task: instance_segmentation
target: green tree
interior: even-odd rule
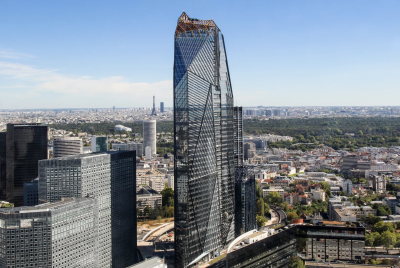
[[[372,247],[373,245],[373,247],[377,247],[381,245],[381,235],[377,232],[372,232],[371,234],[371,238],[373,241]]]
[[[371,259],[370,262],[372,265],[380,265],[381,263],[381,261],[375,259]]]
[[[387,211],[381,206],[379,208],[378,206],[377,212],[377,216],[385,216],[389,215]]]
[[[268,220],[264,217],[257,215],[256,216],[257,226],[260,228],[264,226],[267,221]]]
[[[389,231],[386,231],[382,233],[380,240],[381,240],[381,244],[387,249],[387,254],[389,254],[388,251],[391,247],[392,249],[396,243],[396,235],[393,233]]]
[[[365,245],[369,247],[372,247],[373,246],[373,242],[374,242],[373,238],[372,238],[370,233],[366,233],[365,236]]]
[[[258,214],[263,217],[264,217],[265,213],[265,211],[264,200],[261,198],[257,200],[256,205],[257,214]]]
[[[303,262],[300,258],[296,256],[292,256],[291,258],[290,256],[289,263],[289,268],[304,268],[306,267]]]
[[[382,221],[383,221],[382,218],[374,216],[373,214],[369,214],[368,218],[369,222],[371,225],[375,225],[377,222]]]
[[[298,216],[296,212],[291,212],[287,214],[287,219],[290,221],[294,219],[298,218]]]
[[[174,191],[173,189],[169,187],[165,187],[160,193],[162,196],[162,206],[174,206],[173,201],[174,203]]]
[[[281,204],[280,203],[280,207],[282,208],[282,211],[283,209],[286,213],[289,209],[289,205],[286,201]]]
[[[282,199],[278,192],[277,192],[273,191],[275,192],[270,192],[266,197],[264,201],[269,204],[278,204],[282,203]]]
[[[270,206],[266,203],[264,203],[264,213],[266,216],[269,212],[270,214]]]
[[[381,221],[377,223],[373,226],[373,231],[375,232],[379,232],[381,234],[386,231],[393,232],[395,232],[396,229],[394,225],[393,227],[393,224],[389,222],[385,223],[382,221]]]
[[[256,185],[256,198],[259,199],[257,198],[262,198],[262,190],[260,186],[258,185]]]

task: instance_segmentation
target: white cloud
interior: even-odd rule
[[[4,50],[0,50],[0,58],[14,59],[29,58],[34,58],[34,56],[29,54],[17,52],[13,50],[9,49],[2,49]]]
[[[106,107],[111,105],[117,105],[121,107],[150,107],[152,103],[152,94],[156,95],[157,99],[165,101],[167,105],[172,105],[172,81],[168,80],[152,83],[141,82],[133,83],[121,76],[115,76],[96,79],[89,76],[78,76],[74,77],[61,74],[54,70],[40,69],[27,65],[15,63],[4,62],[0,62],[0,76],[11,78],[6,81],[10,84],[2,88],[8,88],[8,90],[3,96],[13,99],[17,105],[19,100],[25,100],[27,95],[32,96],[31,103],[36,105],[40,103],[49,107],[57,107],[61,108],[68,107]],[[14,90],[17,86],[13,85],[21,82],[30,84],[32,86],[26,91],[26,87],[16,93]],[[12,88],[13,92],[9,92]]]

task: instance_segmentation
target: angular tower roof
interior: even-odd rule
[[[175,33],[180,33],[184,32],[189,31],[204,29],[216,28],[217,27],[214,21],[212,20],[199,20],[194,18],[190,18],[184,11],[179,18],[178,21],[177,27]]]

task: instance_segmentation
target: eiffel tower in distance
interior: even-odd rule
[[[155,96],[153,96],[153,107],[151,116],[157,116],[155,105]]]

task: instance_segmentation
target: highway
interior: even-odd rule
[[[279,218],[278,223],[282,224],[282,223],[284,224],[286,220],[287,216],[285,212],[278,206],[272,205],[270,205],[270,208],[277,212]]]

